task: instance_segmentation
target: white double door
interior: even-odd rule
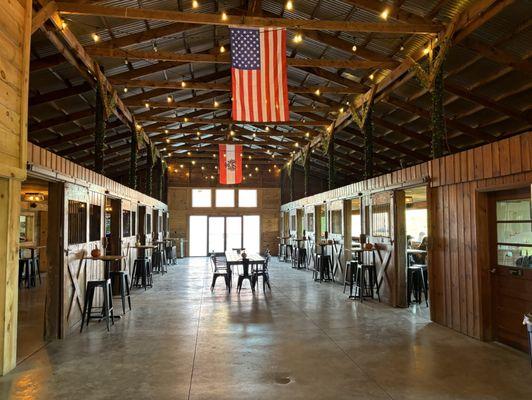
[[[260,252],[260,216],[251,215],[249,216],[190,216],[189,227],[189,256],[205,256],[209,253],[214,252],[222,252],[238,248],[245,248],[250,252]]]

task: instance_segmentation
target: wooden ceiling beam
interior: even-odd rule
[[[31,60],[30,65],[30,73],[46,69],[52,68],[65,62],[67,62],[62,53],[59,53],[48,56],[37,59]]]
[[[206,124],[206,125],[217,124],[231,125],[236,124],[248,124],[256,126],[268,126],[272,125],[297,127],[298,126],[328,126],[331,122],[327,120],[302,121],[294,120],[289,121],[263,122],[252,122],[252,123],[236,121],[228,118],[215,118],[209,119],[182,117],[169,118],[167,117],[139,117],[138,122],[162,122],[168,124],[183,123]]]
[[[255,27],[281,27],[302,30],[320,30],[346,32],[374,32],[400,34],[411,33],[426,34],[441,32],[443,25],[436,23],[398,23],[384,22],[372,23],[353,21],[337,21],[315,20],[309,21],[281,18],[270,18],[250,16],[238,16],[225,14],[225,18],[220,14],[195,13],[165,10],[124,7],[116,7],[58,2],[57,6],[62,15],[80,15],[109,17],[129,19],[165,21],[204,25]]]
[[[522,59],[508,52],[486,44],[479,40],[468,37],[464,39],[461,44],[467,48],[494,62],[511,67],[516,70],[521,71],[529,75],[532,74],[532,62],[526,59]]]
[[[178,54],[173,52],[161,51],[131,50],[104,48],[87,48],[87,52],[92,56],[101,57],[125,59],[131,60],[134,59],[164,61],[170,61],[184,63],[228,64],[232,62],[229,54],[215,55],[211,54],[193,53]],[[378,68],[392,68],[398,65],[396,61],[376,61],[360,60],[338,59],[317,59],[295,58],[287,58],[287,65],[295,67],[314,67],[337,68],[363,69]]]
[[[83,84],[56,90],[35,96],[30,97],[29,102],[30,107],[36,106],[50,102],[60,100],[69,97],[78,95],[92,90],[92,86],[88,83],[83,83]]]
[[[177,90],[212,90],[229,92],[233,89],[231,83],[216,83],[197,81],[172,81],[150,80],[141,80],[121,79],[110,77],[109,80],[113,85],[122,87],[157,88],[161,88]],[[308,87],[288,86],[288,91],[292,93],[314,93],[318,91],[321,93],[346,94],[352,94],[354,90],[341,86],[314,86]]]

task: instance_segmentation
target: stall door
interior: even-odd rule
[[[490,247],[492,251],[490,259],[491,261],[493,305],[493,333],[496,340],[525,351],[528,349],[528,341],[526,330],[522,324],[524,314],[532,311],[532,222],[530,194],[529,190],[517,191],[500,192],[491,196],[490,206],[491,234]]]
[[[89,191],[85,188],[75,185],[69,184],[65,184],[65,190],[64,213],[65,217],[64,232],[64,246],[65,251],[63,277],[63,322],[62,326],[64,335],[68,335],[75,328],[81,319],[82,306],[85,293],[86,282],[88,278],[95,279],[98,273],[89,262],[86,269],[85,264],[82,258],[91,251],[88,245],[88,217]]]

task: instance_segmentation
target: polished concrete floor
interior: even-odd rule
[[[501,345],[480,342],[437,325],[407,309],[394,309],[376,302],[354,302],[347,299],[339,285],[313,283],[308,272],[290,269],[287,264],[271,266],[272,292],[252,294],[246,286],[240,294],[227,294],[220,279],[214,292],[209,291],[210,272],[205,259],[183,260],[166,275],[156,277],[154,288],[148,291],[136,290],[133,299],[134,310],[121,320],[107,334],[102,323],[94,323],[82,334],[51,343],[23,362],[11,373],[0,379],[0,399],[7,399],[275,399],[466,399],[483,400],[490,399],[513,400],[532,398],[532,372],[526,355]]]

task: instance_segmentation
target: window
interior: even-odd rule
[[[216,207],[234,207],[235,205],[235,194],[233,189],[217,189],[216,192]]]
[[[87,215],[86,204],[81,202],[69,200],[68,203],[68,244],[77,244],[86,242]]]
[[[314,232],[314,213],[310,213],[306,215],[306,228],[307,232]]]
[[[131,214],[129,210],[123,210],[123,237],[127,237],[131,236]]]
[[[296,231],[296,215],[291,215],[290,218],[290,230],[294,231],[295,229]]]
[[[91,204],[89,212],[90,212],[89,227],[89,241],[99,241],[101,238],[101,206]]]
[[[243,243],[244,247],[248,253],[259,253],[261,249],[260,248],[260,216],[256,215],[252,215],[250,216],[243,216],[243,232],[244,234],[243,239]]]
[[[257,190],[239,190],[238,193],[238,206],[241,207],[257,207]]]
[[[497,255],[498,265],[516,267],[530,267],[532,263],[530,259],[532,255],[532,218],[531,201],[528,199],[518,199],[514,200],[504,200],[496,202],[497,236]]]
[[[331,213],[331,233],[336,234],[341,234],[342,232],[342,211],[340,210],[332,210]]]
[[[390,199],[389,194],[381,194],[383,195],[378,195],[373,198],[372,215],[372,235],[379,237],[390,237]]]
[[[211,189],[192,189],[192,207],[210,207],[212,206],[211,197]]]
[[[362,225],[361,227],[361,202],[360,198],[356,198],[351,200],[351,237],[360,237]]]
[[[145,233],[147,234],[151,234],[151,226],[152,218],[151,214],[146,214],[146,231]]]
[[[34,241],[34,218],[33,214],[26,213],[21,215],[20,216],[20,223],[19,240],[22,244],[22,242],[30,243]]]
[[[134,211],[132,212],[131,213],[131,234],[132,236],[136,236],[136,212]]]

